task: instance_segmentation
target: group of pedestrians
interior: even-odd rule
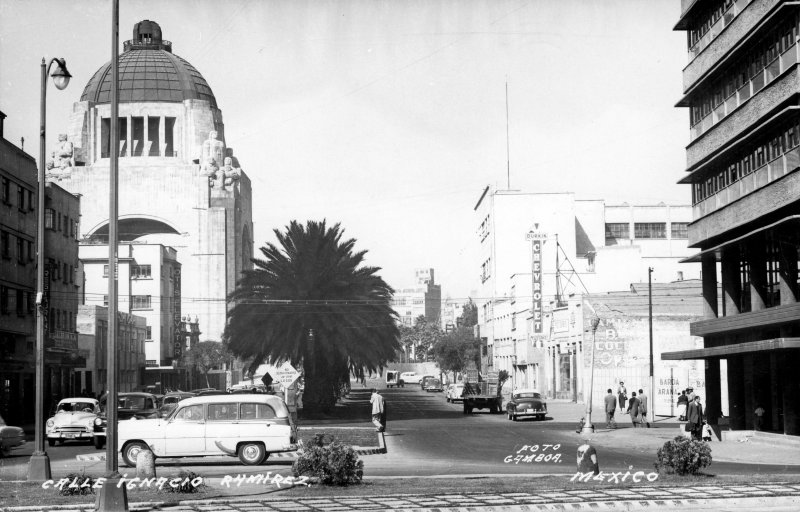
[[[643,427],[650,428],[650,423],[648,420],[648,398],[642,389],[632,392],[629,400],[628,396],[627,389],[622,381],[620,381],[617,391],[616,397],[610,387],[604,400],[606,416],[606,425],[608,429],[617,428],[617,424],[614,417],[618,405],[621,412],[629,414],[634,428]]]

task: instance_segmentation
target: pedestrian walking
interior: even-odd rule
[[[759,404],[755,410],[755,430],[761,431],[763,428],[765,409]]]
[[[682,390],[680,395],[677,400],[677,404],[679,419],[679,421],[686,421],[686,417],[688,402],[688,398],[686,394],[686,390]]]
[[[630,414],[631,420],[634,428],[639,427],[640,403],[636,395],[636,392],[632,392],[630,400],[628,402],[628,408],[626,412]]]
[[[370,400],[372,407],[372,421],[376,428],[376,431],[380,432],[384,431],[384,427],[381,421],[385,406],[383,397],[379,394],[377,388],[373,388]]]
[[[699,396],[695,396],[693,401],[688,405],[686,431],[691,433],[694,440],[701,440],[702,433],[702,427],[704,419],[703,410]]]
[[[620,381],[617,392],[619,401],[619,406],[621,411],[625,411],[626,409],[627,395],[627,391],[623,381]]]
[[[642,389],[639,389],[639,393],[638,398],[640,402],[641,423],[645,425],[648,428],[650,428],[650,424],[648,420],[648,398]]]
[[[618,428],[614,417],[616,409],[617,403],[617,398],[614,396],[611,388],[607,389],[607,394],[604,399],[606,418],[606,424],[607,428]]]

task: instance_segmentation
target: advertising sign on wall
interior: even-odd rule
[[[173,334],[174,338],[173,349],[173,358],[178,359],[182,356],[184,339],[182,330],[181,309],[181,269],[177,267],[173,269]]]
[[[541,266],[542,258],[542,244],[547,235],[532,231],[527,234],[526,239],[531,241],[532,245],[532,312],[534,333],[539,334],[543,333],[542,310],[542,270]]]

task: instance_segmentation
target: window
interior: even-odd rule
[[[151,309],[151,295],[131,295],[131,301],[132,309]]]
[[[203,415],[203,405],[190,405],[182,408],[178,410],[173,419],[175,421],[183,421],[202,422],[204,418]]]
[[[131,279],[147,279],[151,278],[151,265],[131,265]]]
[[[148,117],[148,139],[149,149],[147,152],[147,156],[159,156],[160,152],[159,137],[160,117]]]
[[[103,295],[103,305],[104,307],[108,307],[109,303],[108,296],[107,294],[105,295]]]
[[[51,230],[55,228],[54,224],[55,218],[55,211],[49,208],[45,208],[45,228]]]
[[[208,404],[208,421],[231,421],[237,419],[237,410],[236,403],[228,403],[224,404]]]
[[[27,191],[28,197],[28,207],[29,211],[33,211],[35,209],[34,200],[34,196],[33,191],[29,190]]]
[[[611,241],[619,239],[630,239],[629,223],[605,223],[605,237],[607,241]]]
[[[0,286],[0,314],[8,314],[8,304],[9,300],[8,296],[9,290],[6,286]]]
[[[21,289],[16,291],[16,302],[15,307],[17,315],[21,317],[25,315],[25,304],[24,293]]]
[[[17,261],[22,264],[25,264],[26,262],[24,254],[25,241],[21,238],[17,237]]]
[[[69,217],[65,214],[63,217],[63,235],[66,237],[70,236],[69,235],[70,228],[71,224]]]
[[[146,326],[145,331],[145,335],[146,341],[153,341],[152,338],[152,327],[150,326]]]
[[[167,157],[171,157],[175,156],[174,145],[174,130],[176,118],[174,117],[164,117],[165,123],[164,131],[165,135],[164,146],[165,148],[163,156]]]
[[[661,239],[666,238],[666,223],[635,223],[634,228],[634,235],[636,239]]]
[[[63,263],[63,273],[61,277],[65,283],[68,283],[71,272],[70,267],[67,263]]]
[[[5,176],[2,180],[2,202],[6,204],[10,204],[10,182]]]
[[[144,117],[131,117],[132,133],[132,138],[131,142],[132,146],[132,156],[137,157],[142,155],[144,144]]]
[[[688,223],[680,222],[672,222],[671,225],[671,237],[674,239],[688,239]]]
[[[108,277],[109,273],[109,266],[110,265],[106,264],[104,265],[103,266],[103,277]]]
[[[275,412],[269,405],[256,403],[242,403],[240,406],[240,418],[243,420],[259,420],[276,418]]]
[[[35,257],[34,259],[33,242],[31,241],[26,241],[28,258],[30,262],[34,261]]]
[[[21,186],[18,186],[18,191],[17,189],[18,195],[18,203],[17,205],[19,210],[25,212],[25,194],[26,190]]]
[[[10,259],[10,236],[8,232],[2,231],[0,234],[0,244],[1,246],[0,250],[2,253],[2,257],[6,259]]]
[[[75,220],[72,221],[71,232],[71,237],[78,239],[79,233],[78,224],[79,223]]]

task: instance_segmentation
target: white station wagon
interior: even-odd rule
[[[229,395],[210,395],[188,398],[180,401],[174,411],[165,418],[118,422],[118,444],[124,463],[135,468],[138,454],[141,450],[151,450],[156,457],[238,456],[244,465],[259,465],[272,453],[297,450],[297,432],[286,405],[280,397],[266,394],[233,394]]]

